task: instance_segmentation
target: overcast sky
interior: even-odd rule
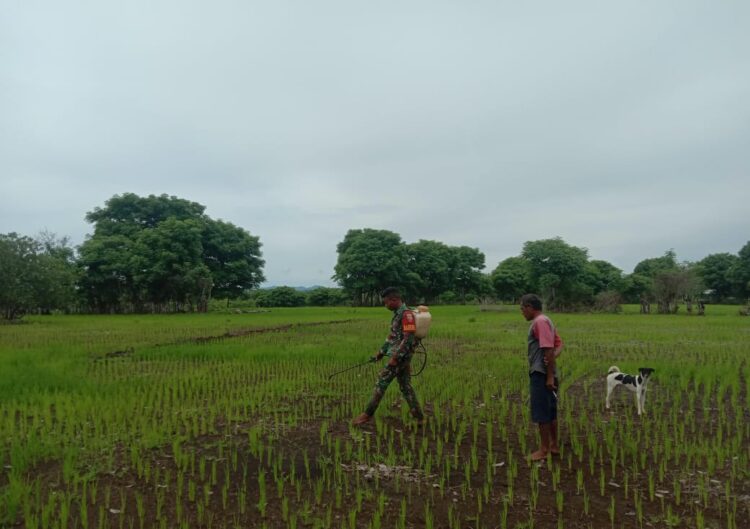
[[[117,193],[170,194],[204,204],[210,216],[236,223],[262,239],[268,284],[331,284],[337,244],[350,228],[392,229],[409,242],[426,239],[481,248],[490,271],[502,259],[519,253],[524,241],[559,236],[630,273],[638,261],[674,248],[680,260],[697,260],[710,253],[739,250],[750,238],[750,1],[501,2],[209,1],[63,1],[4,0],[0,5],[0,231],[33,235],[45,228],[80,243],[91,230],[83,215]]]

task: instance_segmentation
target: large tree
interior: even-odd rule
[[[732,267],[729,273],[729,276],[733,282],[738,293],[743,299],[750,299],[750,240],[739,250],[738,255],[738,260]]]
[[[592,260],[587,263],[584,272],[584,277],[583,281],[591,288],[594,294],[608,291],[622,293],[625,286],[625,283],[622,271],[607,261],[601,260]]]
[[[457,294],[462,303],[466,301],[468,295],[482,295],[486,293],[489,282],[485,280],[484,276],[481,271],[485,266],[485,256],[479,249],[466,246],[450,247],[451,251],[450,264],[450,278],[451,290]]]
[[[739,256],[728,253],[710,254],[697,263],[697,272],[701,278],[705,287],[711,291],[710,294],[712,301],[721,302],[738,294],[737,284],[733,279],[731,273],[733,268],[737,266],[739,262]]]
[[[203,261],[202,223],[197,219],[180,220],[173,218],[168,218],[152,228],[146,228],[137,233],[131,259],[134,281],[137,290],[144,293],[147,301],[162,310],[182,310],[196,306],[203,310],[211,291],[212,281],[210,271]]]
[[[141,197],[131,193],[113,196],[102,208],[96,208],[85,216],[94,226],[94,232],[80,247],[80,265],[82,269],[81,289],[92,308],[102,312],[129,310],[178,310],[193,309],[206,310],[208,301],[213,294],[235,299],[245,290],[257,287],[264,280],[259,239],[243,229],[226,222],[214,220],[204,214],[205,207],[197,203],[166,195]]]
[[[13,233],[0,235],[0,308],[4,319],[12,320],[17,318],[33,308],[37,304],[31,284],[33,283],[36,265],[37,244],[33,239]]]
[[[244,229],[227,222],[205,218],[202,233],[203,261],[209,270],[213,284],[212,296],[220,298],[229,298],[234,299],[240,296],[245,290],[258,287],[264,280],[262,269],[264,262],[261,258],[261,244],[258,237],[252,235]]]
[[[423,299],[426,303],[431,303],[443,293],[452,289],[452,265],[454,261],[454,253],[450,247],[442,242],[426,240],[421,240],[406,246],[407,260],[407,265],[410,271],[416,275],[414,284],[409,286],[416,298]]]
[[[676,253],[670,248],[663,256],[654,258],[648,258],[641,261],[635,266],[633,273],[652,278],[656,276],[658,273],[669,270],[674,270],[678,268],[678,264],[676,258]]]
[[[570,308],[583,303],[590,303],[593,289],[583,281],[588,259],[588,249],[573,246],[568,244],[559,237],[555,238],[525,242],[521,256],[529,262],[532,282],[539,288],[547,306],[551,309],[560,308]]]
[[[33,311],[46,313],[54,309],[66,309],[74,304],[76,270],[72,259],[73,253],[66,238],[60,239],[51,234],[43,233],[38,240],[14,233],[0,234],[0,318],[11,320]]]
[[[338,257],[333,278],[347,291],[355,305],[372,305],[379,301],[379,292],[387,286],[399,286],[403,288],[418,283],[417,274],[410,271],[407,264],[408,260],[406,246],[399,235],[391,231],[366,228],[349,230],[342,241],[337,246]]]
[[[507,258],[499,263],[490,276],[496,295],[502,300],[517,302],[522,295],[531,292],[535,289],[531,281],[531,268],[527,259],[518,256]]]
[[[685,298],[692,299],[699,293],[702,288],[702,284],[697,273],[696,267],[685,264],[671,269],[665,269],[655,273],[653,279],[652,292],[658,304],[658,312],[662,314],[677,313],[679,302]]]

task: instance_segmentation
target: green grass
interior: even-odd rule
[[[375,425],[363,432],[347,426],[369,398],[378,371],[373,365],[328,380],[330,372],[367,359],[383,343],[390,315],[382,308],[274,309],[266,313],[144,316],[57,316],[29,318],[25,324],[0,326],[0,526],[19,521],[27,527],[290,527],[421,527],[578,526],[582,527],[666,525],[740,527],[749,510],[750,406],[748,394],[750,318],[739,317],[737,307],[708,306],[708,316],[642,316],[630,305],[619,315],[552,314],[566,345],[562,358],[561,419],[564,444],[562,457],[539,469],[524,458],[537,441],[529,420],[525,349],[527,325],[516,307],[434,307],[427,370],[413,382],[428,411],[428,426],[421,430],[412,423],[393,383],[379,410]],[[646,400],[646,417],[638,418],[631,393],[615,393],[613,411],[604,411],[604,376],[612,363],[633,374],[641,365],[657,369]],[[256,329],[272,330],[207,341],[194,339]],[[395,475],[379,475],[379,465],[399,469]]]

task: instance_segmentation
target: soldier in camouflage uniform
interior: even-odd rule
[[[374,389],[373,395],[364,412],[352,421],[354,425],[361,425],[370,421],[392,380],[397,379],[402,393],[411,410],[412,416],[419,421],[423,421],[424,417],[415,393],[410,381],[411,377],[411,368],[410,363],[417,341],[415,335],[416,327],[415,314],[403,303],[399,290],[393,287],[388,287],[381,295],[386,307],[394,312],[389,335],[385,342],[378,352],[375,358],[379,360],[385,356],[389,356],[390,360],[386,366],[381,372]]]

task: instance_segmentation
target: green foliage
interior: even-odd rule
[[[744,299],[750,299],[750,240],[738,251],[738,261],[734,263],[729,272],[729,277],[735,286],[738,295]]]
[[[651,292],[653,282],[651,277],[636,273],[624,276],[623,280],[622,295],[624,296],[624,300],[629,303],[638,303],[649,296]]]
[[[599,260],[592,260],[587,263],[584,274],[584,282],[593,289],[594,294],[609,291],[622,292],[625,286],[625,282],[622,271],[607,261]]]
[[[491,274],[491,280],[496,293],[499,298],[506,301],[516,302],[521,296],[534,290],[531,280],[531,266],[527,259],[520,257],[509,257],[498,264]]]
[[[258,237],[252,235],[244,229],[227,222],[205,218],[202,235],[203,253],[203,261],[208,268],[213,282],[212,295],[232,299],[240,297],[245,290],[259,286],[264,279],[262,272],[264,262],[261,258],[261,245]]]
[[[588,261],[588,251],[584,248],[575,247],[564,242],[561,238],[557,238],[525,242],[522,252],[522,256],[529,264],[532,283],[538,287],[548,308],[552,309],[561,308],[570,308],[578,304],[590,302],[594,288],[585,283],[585,274]]]
[[[473,294],[480,295],[487,290],[487,284],[484,280],[481,271],[485,266],[485,256],[480,250],[466,246],[460,246],[462,247],[452,248],[451,273],[451,283],[454,291],[457,292],[462,302],[466,300],[467,295]]]
[[[379,302],[379,291],[388,286],[399,286],[409,300],[431,302],[441,297],[445,292],[453,291],[463,303],[470,296],[481,296],[485,286],[481,271],[484,267],[484,254],[477,249],[465,246],[454,247],[435,241],[422,240],[408,245],[402,241],[400,235],[386,230],[359,229],[349,231],[342,242],[337,245],[338,258],[333,277],[351,297],[355,305],[373,305]]]
[[[54,309],[65,309],[74,304],[76,271],[73,261],[73,253],[66,238],[58,239],[52,234],[42,233],[39,240],[13,233],[0,234],[0,317],[9,320],[15,319],[28,312],[35,311],[47,313]]]
[[[442,294],[452,288],[451,264],[454,258],[454,253],[450,247],[442,242],[426,240],[421,240],[417,242],[407,245],[408,266],[410,270],[416,274],[415,283],[409,287],[415,291],[416,295],[428,303],[432,302]]]
[[[13,319],[31,309],[35,304],[34,292],[31,286],[34,281],[34,271],[37,254],[37,245],[33,239],[20,236],[14,233],[0,236],[0,305],[4,319]]]
[[[243,229],[226,222],[213,220],[204,215],[205,206],[167,195],[142,197],[127,193],[108,200],[104,208],[98,208],[87,214],[86,219],[94,224],[94,232],[80,248],[81,290],[91,308],[100,312],[163,310],[205,310],[212,295],[231,299],[239,297],[243,291],[256,287],[264,280],[259,240]]]
[[[307,305],[312,306],[324,307],[325,306],[338,306],[346,304],[349,298],[343,289],[337,288],[317,287],[307,292]]]
[[[697,296],[702,289],[702,284],[695,268],[687,265],[683,265],[673,269],[665,269],[656,273],[653,279],[652,292],[658,303],[658,312],[664,314],[677,312],[679,301],[686,297],[691,298]]]
[[[637,264],[632,275],[626,283],[626,291],[630,297],[635,295],[644,300],[652,300],[658,302],[658,312],[663,314],[668,313],[675,313],[678,309],[678,303],[683,299],[695,299],[699,297],[703,286],[700,273],[701,267],[688,264],[678,264],[675,252],[670,249],[661,257],[644,259]]]
[[[728,253],[709,254],[699,262],[697,272],[700,276],[706,288],[713,291],[710,296],[711,301],[720,302],[727,300],[739,294],[736,283],[733,279],[730,272],[738,265],[740,260],[738,256]]]
[[[287,286],[281,286],[268,289],[259,290],[254,300],[259,307],[299,307],[305,305],[306,301],[306,297],[304,293]]]
[[[679,267],[678,266],[674,250],[670,249],[661,257],[644,259],[637,264],[634,269],[634,273],[647,277],[654,278],[657,273],[668,270],[673,270]]]
[[[406,286],[416,282],[416,277],[411,274],[407,266],[407,255],[406,248],[398,234],[385,230],[365,229],[349,229],[343,241],[337,245],[338,258],[333,278],[350,294],[356,305],[372,305],[379,301],[379,292],[387,286]]]

